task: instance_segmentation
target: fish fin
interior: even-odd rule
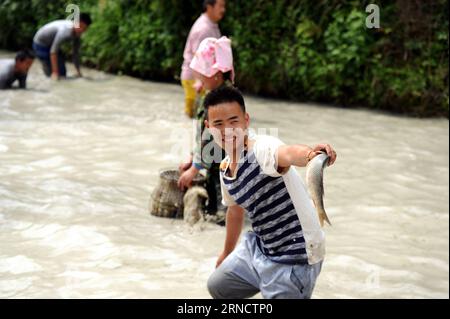
[[[320,215],[319,214],[319,218],[320,226],[323,227],[324,225],[324,220],[322,216]]]
[[[317,211],[317,207],[318,207],[314,199],[315,198],[311,198],[312,202],[313,202],[314,206],[316,209]]]
[[[312,199],[314,206],[316,209],[317,214],[319,218],[319,221],[322,228],[324,223],[323,224],[324,219],[321,212],[320,212],[317,204],[315,200],[313,199]]]
[[[321,227],[323,227],[325,223],[323,222],[326,222],[329,226],[333,226],[332,225],[325,211],[325,210],[321,209],[323,210],[318,211],[320,224],[321,224]]]
[[[332,225],[327,215],[326,216],[326,212],[323,217],[324,217],[324,219],[327,223],[329,226],[333,226]]]

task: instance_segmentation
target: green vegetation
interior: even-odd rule
[[[288,0],[271,1],[259,0],[228,0],[226,18],[221,23],[222,34],[232,37],[237,75],[236,84],[246,92],[267,96],[338,104],[345,107],[358,105],[417,116],[448,116],[449,108],[448,73],[448,2],[443,0],[417,1],[402,0],[377,2],[381,12],[381,29],[366,29],[366,7],[371,1],[354,1],[320,0],[316,1]],[[87,0],[79,3],[81,10],[92,13],[94,22],[83,41],[83,63],[110,72],[128,74],[154,80],[175,81],[180,73],[184,44],[191,25],[201,11],[201,0]],[[0,5],[0,48],[14,50],[31,44],[31,40],[38,26],[53,19],[66,17],[66,1],[29,1],[1,0]]]

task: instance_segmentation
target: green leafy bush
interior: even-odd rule
[[[349,1],[327,0],[306,1],[300,0],[280,0],[276,1],[256,0],[228,0],[226,17],[221,23],[222,33],[232,38],[237,76],[236,82],[240,88],[250,93],[297,100],[333,103],[343,106],[364,105],[369,108],[386,110],[417,116],[448,116],[449,106],[448,81],[448,2],[444,0],[416,1],[403,0],[380,1],[381,29],[366,29],[366,6],[373,1],[353,0]],[[83,61],[86,65],[111,72],[134,75],[142,78],[169,81],[178,81],[185,41],[191,26],[201,11],[201,0],[86,0],[78,3],[82,10],[92,13],[94,22],[83,39]],[[66,17],[66,1],[20,0],[0,0],[0,48],[14,50],[31,45],[31,39],[39,26],[54,19]]]

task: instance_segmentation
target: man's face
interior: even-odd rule
[[[243,112],[240,106],[237,102],[229,102],[210,107],[208,110],[208,118],[205,122],[205,125],[214,137],[214,141],[220,146],[231,156],[238,156],[244,147],[244,141],[249,125],[249,115]]]
[[[80,21],[79,26],[80,27],[74,27],[74,31],[77,36],[81,36],[81,34],[82,34],[86,31],[88,27],[84,22]]]
[[[34,60],[32,59],[27,58],[26,60],[20,61],[20,60],[16,62],[16,67],[19,72],[23,74],[27,74],[28,72],[28,71],[33,63]]]
[[[226,1],[224,0],[217,0],[214,6],[207,6],[210,7],[211,16],[212,16],[215,22],[218,22],[223,19],[226,9]]]

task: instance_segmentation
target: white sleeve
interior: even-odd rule
[[[256,158],[264,174],[274,177],[282,176],[282,173],[278,172],[278,156],[277,151],[280,146],[285,144],[275,137],[269,136],[258,136],[254,145],[254,151]]]
[[[223,180],[222,175],[220,175],[220,180],[222,199],[222,203],[223,205],[228,207],[237,205],[237,204],[231,196],[225,186]]]

